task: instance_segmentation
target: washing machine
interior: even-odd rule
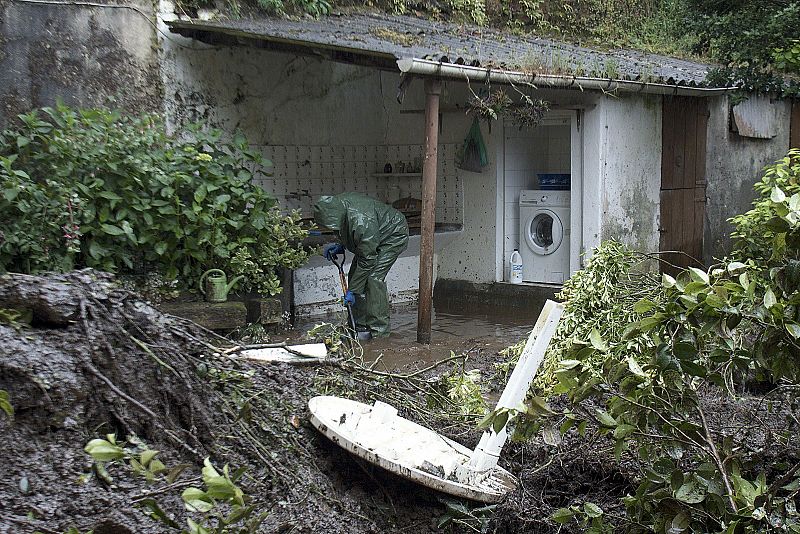
[[[520,195],[520,242],[519,249],[523,263],[523,281],[560,284],[570,277],[570,191],[536,190],[523,190]]]

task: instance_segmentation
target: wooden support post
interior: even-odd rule
[[[430,344],[431,338],[434,240],[438,146],[439,114],[439,98],[441,91],[441,81],[437,79],[425,79],[426,100],[425,121],[425,152],[422,181],[422,204],[419,277],[419,293],[417,339],[419,343]]]

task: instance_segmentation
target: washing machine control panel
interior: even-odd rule
[[[532,190],[523,190],[520,194],[520,203],[523,204],[544,206],[557,207],[570,207],[570,191],[554,191]]]

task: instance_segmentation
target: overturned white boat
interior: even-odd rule
[[[371,405],[332,396],[316,396],[309,401],[312,424],[335,443],[362,458],[399,475],[445,493],[473,500],[490,503],[498,501],[516,486],[517,480],[509,473],[496,465],[508,435],[504,427],[498,434],[491,430],[484,433],[477,447],[472,450],[431,430],[397,415],[397,410],[389,404],[378,401]],[[564,306],[548,300],[543,309],[518,362],[496,407],[515,409],[523,401],[557,326]]]

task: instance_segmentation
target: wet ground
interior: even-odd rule
[[[501,309],[474,311],[434,310],[432,325],[431,345],[423,345],[416,342],[417,324],[417,306],[405,306],[393,309],[391,317],[392,334],[387,338],[377,339],[363,343],[364,358],[368,363],[380,359],[377,369],[393,370],[413,363],[429,364],[448,357],[451,351],[493,354],[527,336],[536,320],[539,310],[531,312],[514,309]],[[312,317],[299,319],[290,335],[290,339],[296,339],[319,322],[334,322],[344,321],[344,317],[332,316]]]

